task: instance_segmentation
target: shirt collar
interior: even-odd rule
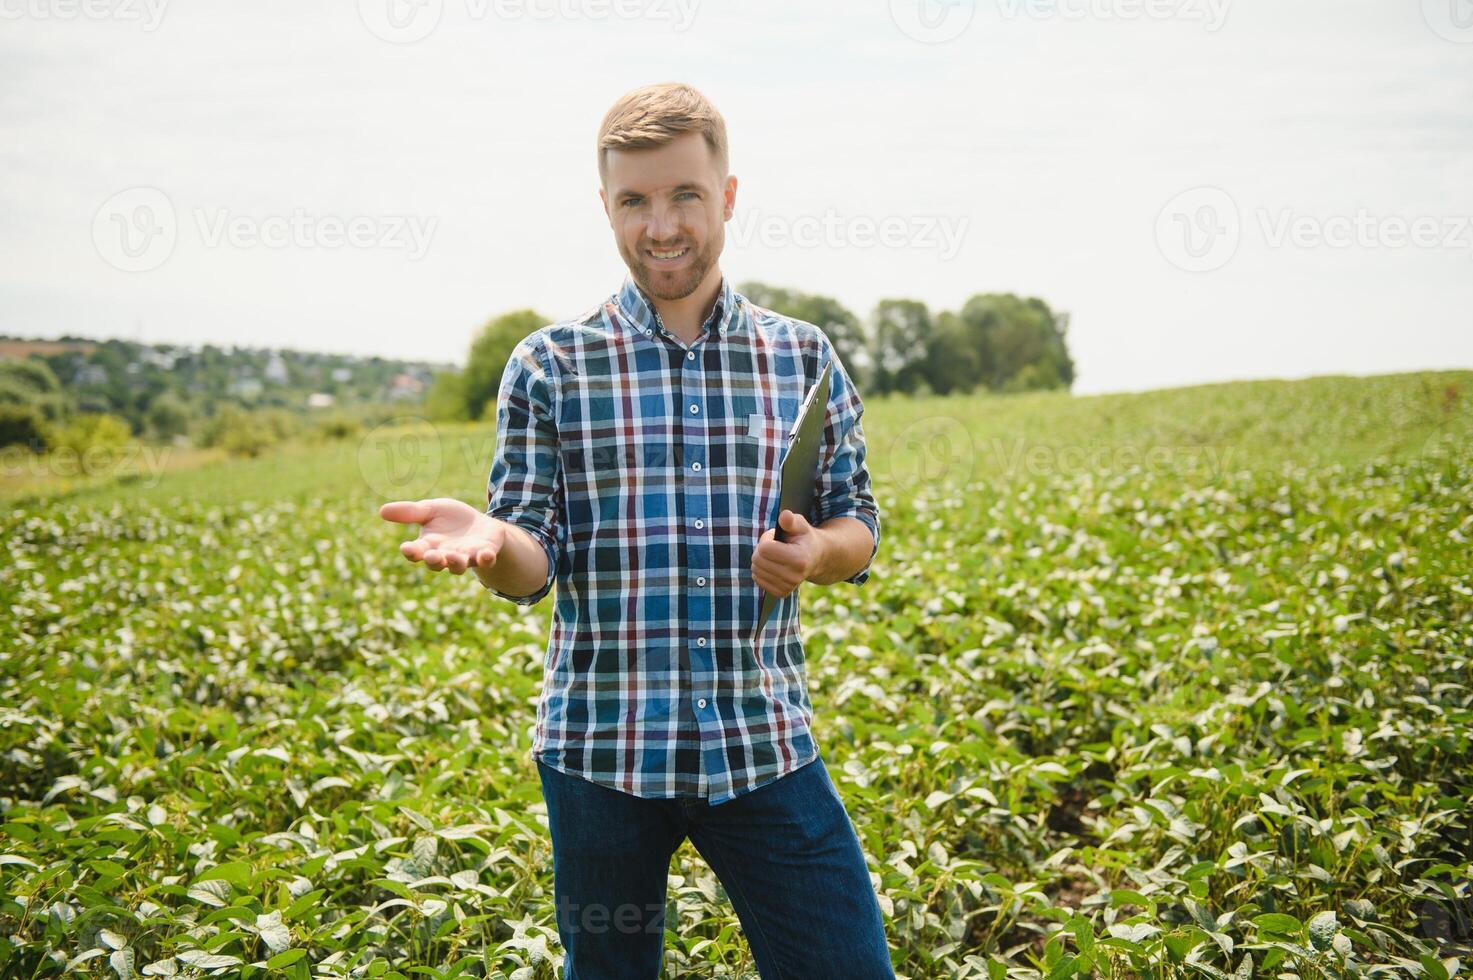
[[[652,303],[630,274],[626,273],[623,283],[614,298],[619,310],[631,325],[641,332],[660,332],[673,337],[665,327]],[[723,274],[721,281],[721,287],[712,310],[702,325],[702,333],[709,335],[713,327],[721,337],[734,328],[741,320],[733,316],[740,297],[731,285],[729,277]]]

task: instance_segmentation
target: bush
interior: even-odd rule
[[[0,405],[33,406],[47,422],[59,421],[64,413],[64,397],[60,383],[55,375],[43,361],[32,359],[19,360],[7,359],[0,361]]]
[[[294,412],[281,408],[267,408],[255,413],[260,423],[271,435],[274,441],[279,442],[294,438],[302,434],[306,426],[301,416]]]
[[[22,445],[32,452],[41,453],[50,448],[54,433],[40,409],[36,405],[0,402],[0,447]]]
[[[171,441],[178,436],[187,434],[193,415],[189,406],[176,395],[170,392],[165,392],[153,399],[147,410],[146,419],[150,429],[156,437],[164,441]]]
[[[126,421],[116,416],[104,413],[85,413],[75,416],[56,431],[52,447],[53,452],[67,450],[77,455],[81,472],[89,474],[98,470],[97,461],[100,457],[110,460],[112,452],[127,445],[133,435]]]
[[[349,438],[361,432],[363,428],[362,423],[356,418],[344,412],[335,412],[318,418],[315,425],[315,434],[320,438],[330,440],[339,440]]]
[[[233,455],[256,456],[279,441],[274,431],[263,423],[256,413],[249,412],[234,404],[225,404],[209,419],[202,434],[202,441],[205,446],[220,448]]]

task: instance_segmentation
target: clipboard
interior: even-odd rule
[[[821,375],[804,400],[799,412],[799,417],[788,434],[788,450],[784,458],[780,479],[780,510],[790,510],[807,518],[811,509],[818,477],[819,450],[828,407],[832,361],[825,364]],[[778,599],[764,591],[754,642],[758,641]],[[775,540],[785,541],[788,537],[779,524],[775,529]]]

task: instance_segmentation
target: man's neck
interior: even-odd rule
[[[719,266],[713,266],[704,281],[689,295],[679,300],[666,300],[649,297],[666,328],[683,342],[688,344],[694,342],[700,335],[702,325],[711,312],[721,291],[722,275]]]

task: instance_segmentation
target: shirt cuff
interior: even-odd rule
[[[541,544],[547,557],[547,578],[539,589],[529,595],[521,596],[511,595],[490,586],[486,586],[487,590],[497,596],[511,601],[519,605],[529,606],[537,603],[548,594],[556,578],[558,558],[556,545],[540,527],[519,521],[502,518],[496,518],[513,524],[527,532]]]

